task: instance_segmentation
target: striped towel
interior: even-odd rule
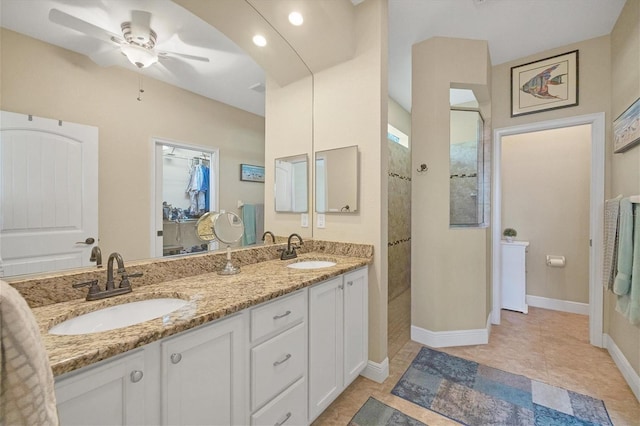
[[[616,273],[618,238],[619,214],[620,201],[623,195],[619,195],[618,197],[605,201],[604,228],[604,243],[603,266],[603,285],[607,290],[612,290]]]
[[[54,381],[47,354],[42,342],[39,329],[31,310],[18,291],[5,282],[0,280],[0,425],[58,425]]]

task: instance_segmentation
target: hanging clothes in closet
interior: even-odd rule
[[[209,167],[198,162],[197,164],[192,164],[188,184],[186,190],[190,198],[189,215],[198,217],[208,211],[209,201]]]

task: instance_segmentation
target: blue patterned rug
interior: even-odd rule
[[[369,398],[356,414],[350,421],[349,426],[426,426],[425,424],[371,397]]]
[[[392,394],[467,425],[546,425],[612,425],[603,401],[584,395],[463,359],[423,347],[392,391]]]

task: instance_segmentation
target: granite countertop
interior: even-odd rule
[[[286,261],[270,260],[242,266],[239,275],[223,276],[213,272],[137,287],[136,280],[131,278],[133,293],[90,302],[78,299],[36,307],[32,309],[38,323],[49,358],[54,376],[69,372],[144,345],[237,312],[369,264],[372,258],[347,256],[311,252],[301,255],[296,259]],[[158,297],[172,297],[191,301],[188,305],[166,316],[123,328],[103,332],[72,336],[52,335],[47,332],[51,327],[69,318],[110,306]],[[287,268],[286,265],[302,260],[330,260],[336,262],[335,266],[319,269],[305,270]]]

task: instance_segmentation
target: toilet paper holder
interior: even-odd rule
[[[548,267],[564,267],[566,263],[566,260],[564,256],[548,255],[546,257],[546,263]]]

